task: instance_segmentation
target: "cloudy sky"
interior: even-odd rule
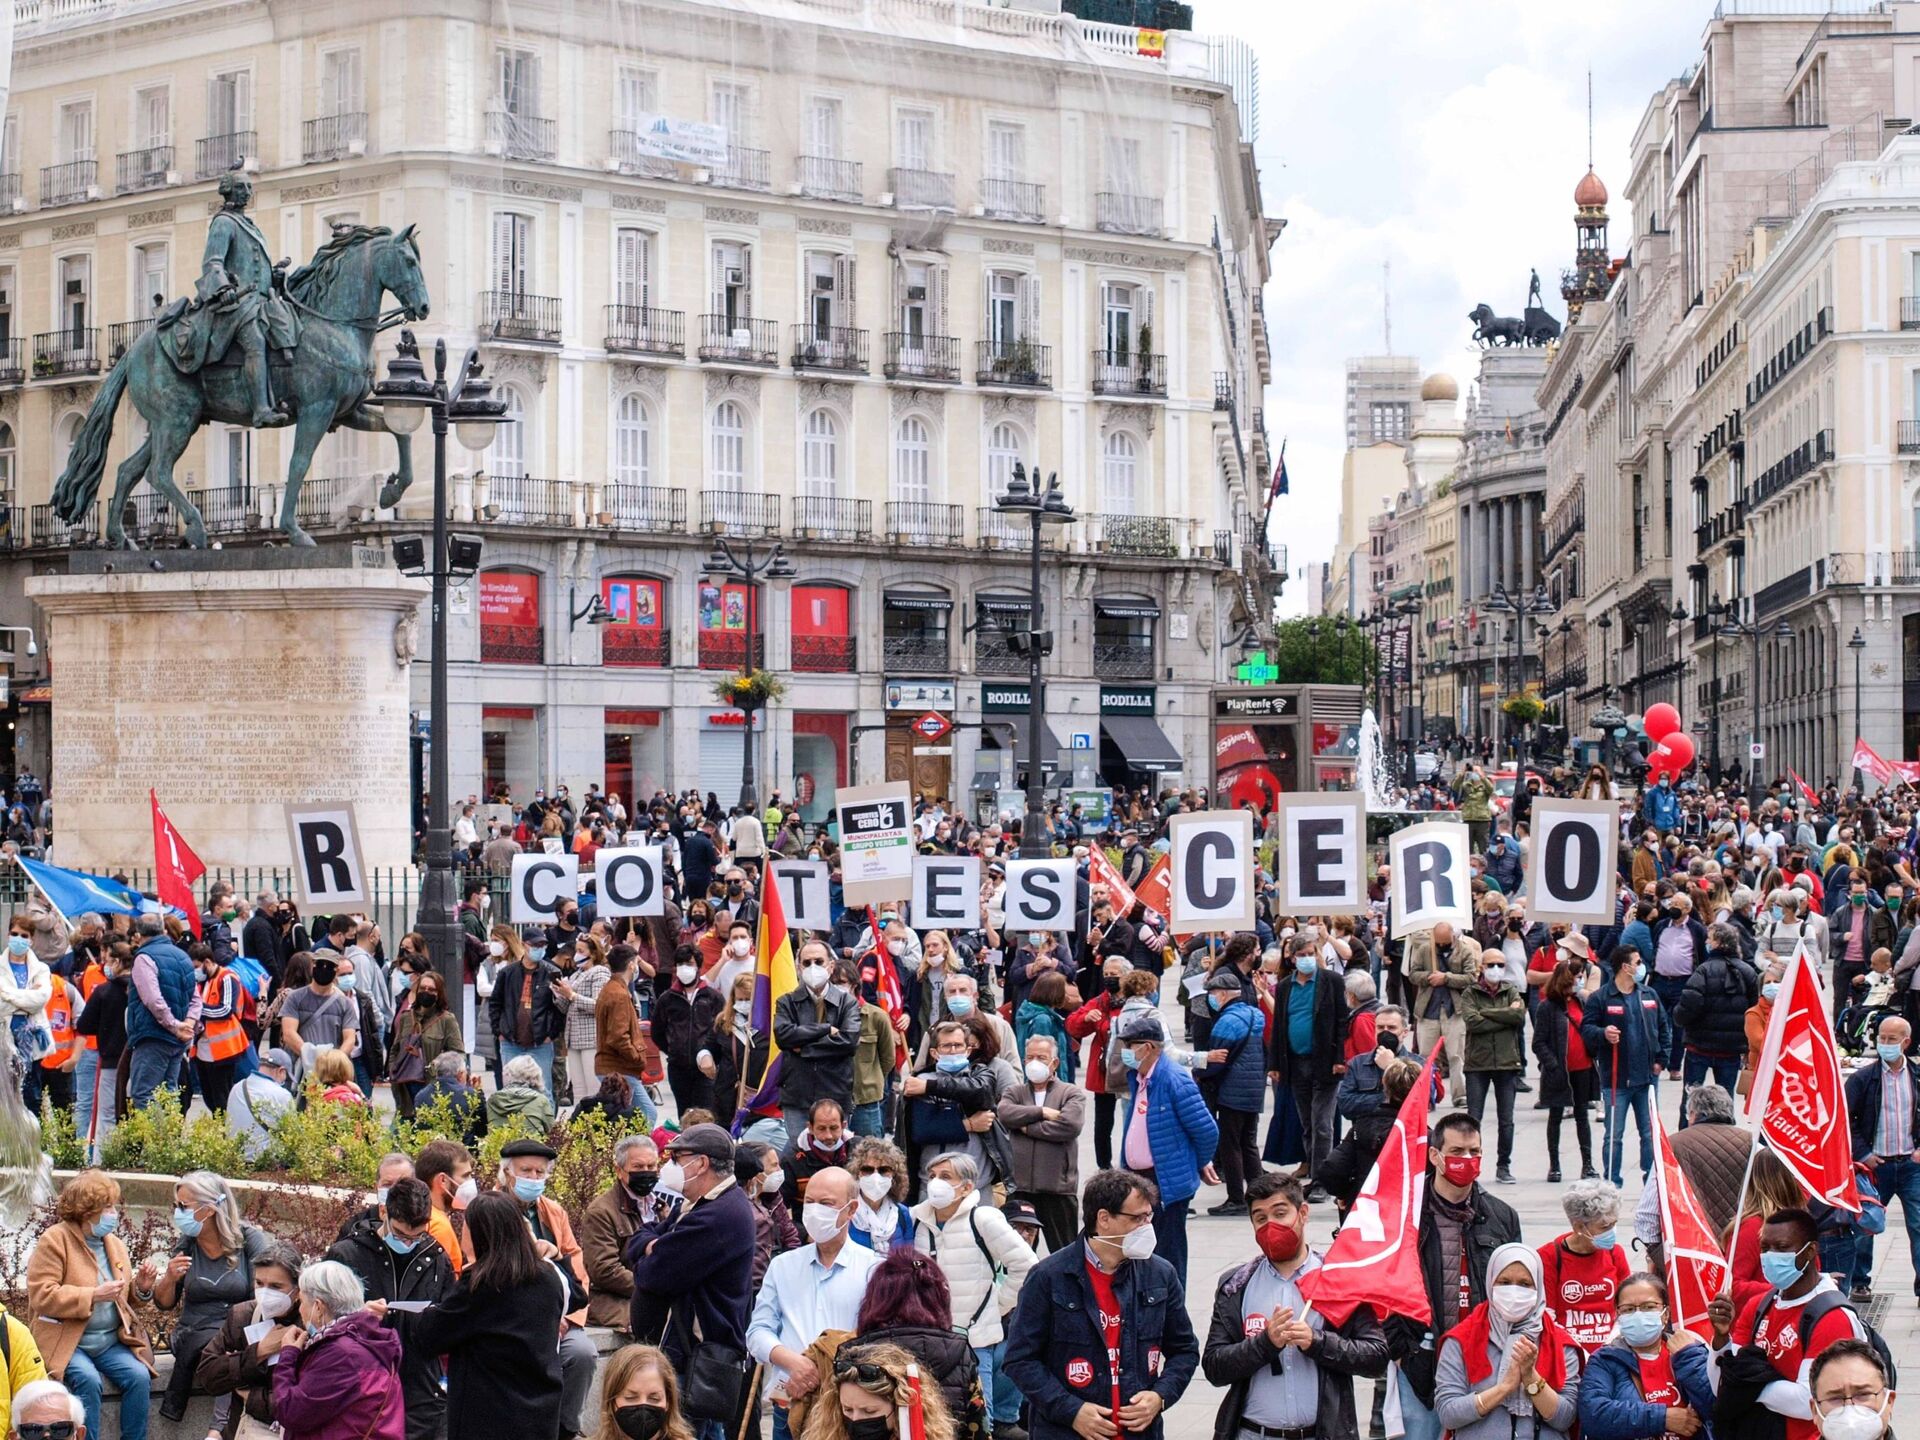
[[[1586,170],[1586,71],[1593,70],[1595,167],[1617,198],[1624,182],[1630,138],[1652,92],[1692,63],[1712,7],[1706,0],[1621,0],[1599,7],[1554,0],[1353,0],[1338,4],[1277,4],[1270,0],[1196,0],[1196,29],[1240,34],[1255,44],[1262,68],[1262,128],[1258,151],[1268,214],[1287,218],[1265,297],[1275,376],[1266,398],[1267,425],[1276,446],[1286,436],[1291,495],[1277,502],[1274,533],[1286,539],[1293,569],[1329,558],[1337,525],[1345,358],[1382,352],[1382,261],[1392,262],[1392,350],[1456,375],[1463,397],[1477,361],[1466,312],[1483,299],[1503,314],[1519,313],[1531,266],[1538,269],[1558,315],[1558,274],[1572,257],[1572,190]],[[1622,204],[1614,205],[1610,233],[1618,252],[1629,232]],[[1306,585],[1297,578],[1287,586],[1285,613],[1301,610]]]

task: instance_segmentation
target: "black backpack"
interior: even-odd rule
[[[1888,1391],[1897,1389],[1898,1378],[1897,1371],[1889,1346],[1880,1332],[1859,1313],[1843,1295],[1835,1290],[1818,1293],[1806,1302],[1802,1322],[1802,1335],[1810,1335],[1824,1317],[1836,1308],[1844,1308],[1850,1311],[1886,1370]],[[1755,1329],[1778,1298],[1778,1291],[1771,1291],[1760,1300],[1755,1313]]]

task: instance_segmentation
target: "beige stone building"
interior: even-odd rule
[[[253,1],[217,8],[126,0],[22,0],[0,173],[0,480],[12,512],[13,570],[49,567],[99,534],[98,512],[70,530],[50,514],[49,491],[104,368],[152,319],[154,298],[192,292],[219,173],[237,162],[256,178],[256,215],[274,253],[302,260],[338,225],[416,225],[435,308],[421,338],[479,347],[510,413],[485,455],[452,452],[452,515],[486,540],[485,570],[454,604],[453,772],[458,793],[597,781],[622,791],[738,785],[741,738],[710,694],[714,674],[746,658],[746,628],[765,628],[768,663],[795,681],[761,743],[764,783],[824,799],[852,775],[897,774],[949,795],[1011,778],[994,746],[1029,701],[1000,624],[1031,607],[1016,537],[991,507],[1017,459],[1057,474],[1080,519],[1057,539],[1042,593],[1056,642],[1046,709],[1063,749],[1087,735],[1100,773],[1120,783],[1207,772],[1207,686],[1228,672],[1222,637],[1268,622],[1279,579],[1260,519],[1272,463],[1259,403],[1270,362],[1260,294],[1280,224],[1263,215],[1253,154],[1252,57],[1240,42],[1095,24],[1042,4],[1009,10],[963,0],[606,0],[498,14]],[[259,538],[275,509],[288,449],[280,435],[214,428],[193,444],[177,473],[227,545]],[[393,514],[374,509],[389,441],[342,431],[325,443],[300,506],[307,528],[373,540],[418,529],[431,501],[421,484]],[[786,544],[800,574],[789,592],[750,596],[700,580],[712,535]],[[930,707],[963,724],[943,753],[915,745],[906,725]],[[178,521],[143,492],[132,517],[143,540],[166,544]],[[660,131],[703,150],[699,164],[659,158]],[[139,442],[139,422],[123,409],[110,466]],[[28,759],[44,755],[31,700],[21,718]],[[616,615],[606,626],[575,621],[595,593]]]

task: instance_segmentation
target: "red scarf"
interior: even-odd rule
[[[1455,1340],[1460,1344],[1468,1387],[1475,1387],[1493,1374],[1493,1361],[1490,1355],[1490,1308],[1486,1301],[1471,1310],[1465,1319],[1442,1338]],[[1558,1392],[1565,1381],[1565,1356],[1567,1348],[1577,1343],[1544,1311],[1535,1371],[1548,1386]]]

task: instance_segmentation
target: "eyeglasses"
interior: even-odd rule
[[[1819,1397],[1814,1402],[1814,1409],[1824,1416],[1846,1406],[1859,1405],[1877,1411],[1884,1402],[1887,1392],[1883,1386],[1856,1387],[1849,1391]],[[23,1426],[22,1433],[24,1440],[25,1431]]]
[[[862,1176],[871,1175],[886,1175],[891,1176],[893,1172],[888,1166],[880,1164],[864,1164],[858,1167],[857,1173]]]
[[[71,1440],[76,1430],[75,1423],[69,1420],[49,1423],[22,1423],[15,1427],[19,1440]]]
[[[883,1365],[876,1362],[836,1358],[833,1368],[833,1374],[836,1380],[843,1380],[849,1377],[856,1378],[862,1385],[874,1385],[892,1382],[892,1377]]]
[[[1623,1305],[1618,1308],[1618,1314],[1622,1317],[1633,1314],[1647,1314],[1658,1315],[1664,1310],[1665,1306],[1657,1301],[1634,1305]]]
[[[1150,1223],[1154,1218],[1152,1210],[1141,1212],[1132,1212],[1122,1211],[1116,1213],[1116,1218],[1130,1223],[1133,1228],[1138,1228],[1140,1225]]]

